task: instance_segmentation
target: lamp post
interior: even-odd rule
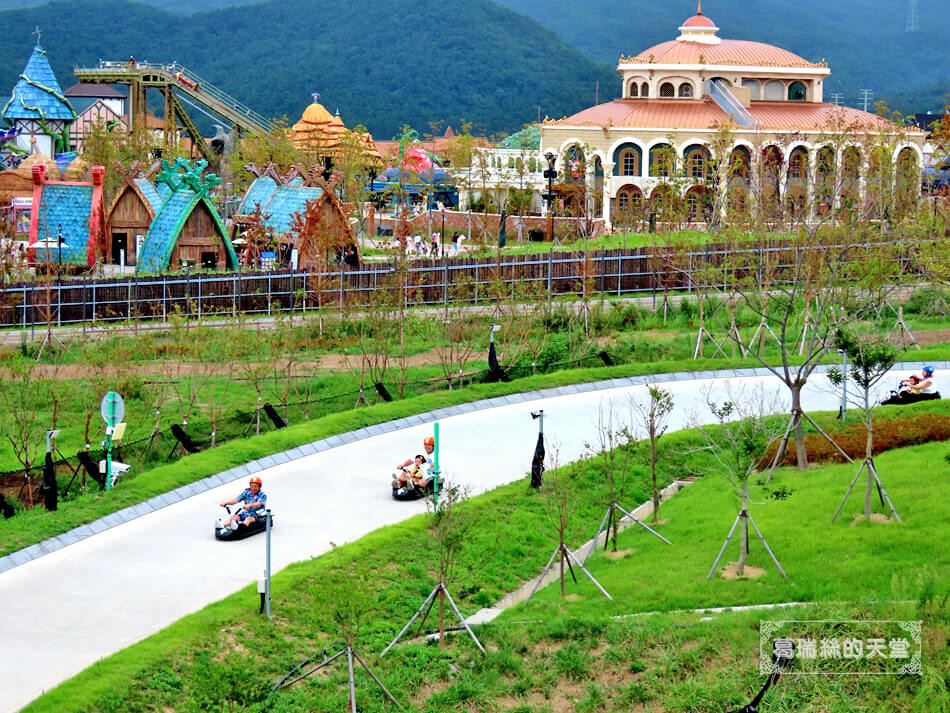
[[[549,166],[543,173],[544,178],[548,179],[548,191],[544,197],[547,202],[549,215],[548,230],[548,241],[553,243],[554,235],[554,221],[553,208],[554,204],[553,181],[557,174],[555,166],[556,162],[556,155],[550,151],[544,154]]]
[[[440,249],[441,257],[444,258],[445,256],[444,244],[445,222],[445,213],[444,206],[440,209],[441,217]]]
[[[58,250],[58,262],[59,270],[62,271],[62,228],[61,224],[58,228],[57,242]]]
[[[847,393],[847,386],[848,368],[847,353],[842,349],[837,349],[837,353],[842,355],[842,399],[840,408],[839,417],[842,421],[842,423],[846,423]]]

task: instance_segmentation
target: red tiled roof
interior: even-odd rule
[[[719,45],[677,40],[671,40],[654,46],[632,57],[621,57],[621,63],[670,64],[696,64],[738,66],[756,66],[806,68],[822,68],[827,66],[823,63],[812,63],[793,53],[775,46],[757,42],[740,40],[723,40]]]
[[[663,130],[682,129],[712,130],[716,125],[728,122],[730,117],[708,97],[700,100],[666,99],[620,99],[586,109],[568,118],[545,123],[545,127],[592,126]],[[848,107],[802,102],[756,102],[748,110],[757,121],[759,130],[771,132],[806,132],[859,131],[867,129],[881,130],[894,129],[892,124],[872,114]]]
[[[716,28],[715,22],[706,17],[698,14],[689,18],[689,19],[684,22],[683,27],[697,27]]]
[[[718,122],[727,122],[730,117],[709,99],[697,100],[654,99],[618,99],[611,102],[588,108],[570,117],[552,122],[547,122],[544,126],[603,126],[609,122],[612,127],[651,129],[704,129],[709,128]]]

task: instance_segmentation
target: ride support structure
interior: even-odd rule
[[[209,110],[231,124],[236,137],[242,133],[265,133],[273,128],[273,122],[176,62],[161,64],[137,61],[131,58],[125,61],[100,60],[97,67],[74,67],[74,74],[81,83],[126,84],[130,86],[129,99],[129,120],[132,127],[145,124],[147,109],[147,89],[158,89],[164,97],[164,140],[166,145],[171,143],[180,123],[205,159],[211,160],[215,158],[212,148],[200,132],[185,107],[186,102],[202,110]]]

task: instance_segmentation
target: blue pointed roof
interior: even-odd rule
[[[302,179],[296,178],[288,184],[278,186],[274,180],[266,176],[261,176],[253,182],[245,195],[238,212],[242,215],[250,215],[258,204],[266,218],[264,224],[276,234],[286,234],[290,231],[293,214],[304,212],[307,202],[315,200],[323,194],[322,188],[301,186]]]
[[[151,224],[145,238],[136,262],[136,272],[143,274],[155,274],[167,269],[173,249],[188,218],[194,210],[202,203],[208,208],[228,256],[228,261],[232,266],[237,265],[237,257],[227,231],[216,209],[210,199],[203,193],[199,193],[183,188],[171,192],[164,201]]]
[[[0,115],[11,124],[16,120],[40,119],[47,120],[73,120],[77,117],[64,94],[53,72],[44,49],[37,43],[25,68],[13,90],[11,97],[4,106]]]
[[[271,199],[277,187],[276,182],[271,178],[267,176],[261,176],[256,178],[246,192],[237,212],[241,215],[250,215],[258,205],[263,210]]]
[[[152,208],[155,214],[159,212],[167,194],[163,196],[158,187],[148,179],[143,177],[134,179],[135,185],[142,193]],[[165,184],[158,184],[164,187],[170,191]]]
[[[37,219],[37,236],[39,240],[56,241],[62,234],[62,263],[86,266],[89,260],[89,250],[90,216],[93,204],[93,185],[68,185],[44,184]],[[37,262],[59,263],[60,251],[58,247],[45,248],[49,254],[44,254],[44,248],[37,248]]]

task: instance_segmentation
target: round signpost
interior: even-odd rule
[[[111,490],[112,482],[111,471],[112,437],[115,426],[122,422],[125,414],[125,406],[123,398],[117,392],[109,391],[101,400],[100,412],[106,424],[106,462],[105,487],[107,491]]]

